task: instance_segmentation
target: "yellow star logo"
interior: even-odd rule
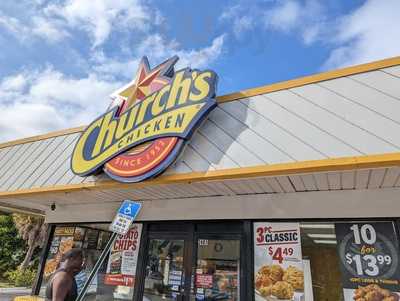
[[[117,93],[124,98],[128,98],[122,109],[125,110],[131,106],[137,102],[135,101],[140,101],[150,94],[156,91],[151,91],[150,86],[153,82],[158,80],[162,77],[167,76],[171,76],[173,73],[173,68],[179,57],[174,56],[152,69],[150,67],[147,57],[144,56],[141,61],[138,69],[136,79],[123,89]]]

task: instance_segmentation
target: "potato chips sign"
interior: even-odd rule
[[[102,168],[110,177],[123,182],[138,182],[161,173],[176,159],[186,142],[201,122],[216,105],[215,94],[217,75],[212,71],[206,71],[192,70],[188,68],[174,72],[174,66],[178,58],[174,57],[151,69],[145,56],[140,65],[136,80],[113,95],[113,102],[109,109],[90,124],[82,134],[75,147],[71,161],[71,168],[74,173],[81,176],[85,176],[95,173]]]

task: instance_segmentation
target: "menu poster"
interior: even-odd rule
[[[399,278],[400,280],[398,238],[396,234],[394,222],[373,222],[369,223],[335,223],[335,230],[338,243],[337,249],[340,260],[340,266],[342,274],[342,285],[344,289],[344,301],[354,301],[369,300],[368,296],[374,296],[374,301],[391,300],[398,301],[400,297]]]
[[[275,223],[261,222],[259,223],[254,223],[254,261],[256,274],[255,277],[255,288],[256,300],[264,301],[265,300],[279,300],[304,301],[304,272],[302,260],[300,229],[299,223]]]
[[[104,282],[104,284],[118,286],[116,285],[133,287],[134,286],[136,271],[142,226],[142,224],[133,224],[128,232],[124,235],[118,235],[111,250]]]
[[[77,227],[75,228],[74,237],[74,241],[83,241],[85,234],[86,230],[85,228]]]

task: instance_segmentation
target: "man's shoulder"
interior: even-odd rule
[[[72,276],[65,271],[58,271],[53,277],[53,283],[54,281],[65,282],[71,282],[73,278]]]

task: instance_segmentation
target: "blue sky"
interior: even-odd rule
[[[142,55],[147,55],[152,66],[175,54],[181,57],[178,67],[211,68],[219,74],[218,94],[224,94],[333,69],[400,55],[400,0],[354,0],[350,1],[318,0],[177,1],[169,0],[60,0],[54,1],[36,0],[0,1],[0,110],[4,113],[0,119],[0,142],[86,124],[104,111],[110,102],[109,95],[134,77],[138,61]]]

